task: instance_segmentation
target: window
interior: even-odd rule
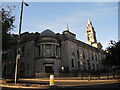
[[[95,65],[93,63],[93,70],[95,70]]]
[[[50,55],[50,47],[51,46],[47,45],[46,45],[45,49],[46,47],[45,51],[46,55]]]
[[[22,63],[20,65],[20,73],[25,73],[25,65],[26,64]]]
[[[27,70],[29,70],[29,64],[27,64]]]
[[[24,56],[25,52],[25,47],[22,47],[22,51],[21,56]]]
[[[88,69],[90,72],[90,63],[88,63]]]
[[[90,59],[90,55],[88,51],[88,59]]]
[[[29,47],[27,53],[28,55],[29,57],[30,51]]]
[[[85,60],[85,52],[83,50],[83,57]]]
[[[99,67],[97,63],[97,70],[99,70]]]
[[[56,46],[56,55],[59,56],[59,48],[60,47]]]
[[[14,49],[14,57],[16,58],[17,53],[17,49]]]
[[[77,50],[77,56],[79,59],[79,50]]]
[[[41,45],[37,46],[37,56],[41,55],[40,54],[40,46]],[[29,56],[29,51],[30,51],[28,47],[28,54]]]
[[[47,57],[51,56],[53,51],[52,46],[53,45],[46,44],[45,47],[45,56],[47,56]]]
[[[75,66],[75,63],[73,57],[72,59],[72,68],[76,67]]]
[[[74,52],[72,52],[73,57],[74,56]]]
[[[95,58],[97,62],[97,55],[95,55]]]
[[[86,70],[86,64],[87,63],[83,62],[84,70]]]
[[[92,60],[94,60],[94,55],[92,53]]]
[[[46,47],[46,54],[48,54],[49,56],[50,52],[50,47]]]

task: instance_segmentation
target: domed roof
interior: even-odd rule
[[[56,36],[54,32],[48,29],[44,30],[46,31],[41,32],[40,36],[43,37],[51,37],[55,38]]]

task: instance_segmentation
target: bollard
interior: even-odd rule
[[[88,79],[89,82],[91,80],[91,76],[89,74]]]
[[[107,75],[107,79],[109,79],[109,75]]]
[[[98,75],[98,79],[100,80],[100,75]]]
[[[100,76],[98,76],[99,81],[100,80]]]
[[[83,76],[81,74],[81,80],[83,80]]]
[[[54,82],[54,75],[50,75],[50,86],[54,86],[55,85]]]
[[[115,79],[115,75],[113,73],[113,79]]]

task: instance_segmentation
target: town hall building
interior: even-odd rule
[[[20,46],[19,44],[20,50],[20,58],[18,62],[18,76],[21,77],[43,77],[47,75],[52,73],[53,74],[56,76],[59,76],[63,74],[70,75],[79,75],[80,73],[89,72],[89,73],[93,71],[96,72],[101,70],[104,68],[102,64],[102,59],[106,57],[105,56],[103,49],[102,51],[102,46],[100,42],[98,42],[96,37],[96,33],[90,20],[89,19],[87,24],[86,31],[86,43],[76,39],[76,35],[69,30],[66,30],[61,33],[63,34],[58,33],[54,33],[52,30],[48,29],[40,33],[36,32],[37,33],[32,33],[26,32],[21,34],[20,39]],[[17,42],[18,40],[18,35],[13,35],[12,38],[11,42],[10,40],[11,47],[12,48],[8,49],[7,57],[4,61],[3,64],[4,75],[7,76],[14,76],[15,70],[17,48],[18,46]]]

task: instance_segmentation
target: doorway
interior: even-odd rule
[[[53,66],[45,66],[45,73],[52,73],[53,72],[52,67]]]

